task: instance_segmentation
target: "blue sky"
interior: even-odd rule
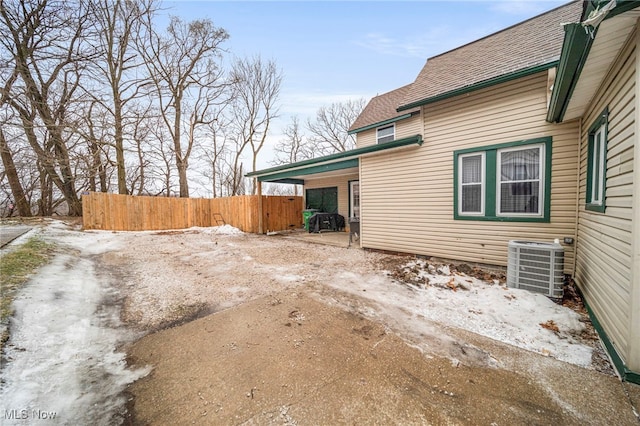
[[[167,13],[189,20],[207,18],[212,20],[215,26],[224,28],[231,36],[224,46],[230,54],[240,57],[261,56],[263,60],[274,60],[283,73],[280,106],[281,117],[273,128],[272,143],[278,142],[282,128],[288,124],[292,115],[298,115],[302,122],[313,116],[319,107],[333,103],[363,97],[368,100],[373,96],[392,90],[412,82],[428,58],[473,41],[566,3],[568,1],[540,0],[451,1],[283,1],[164,1],[163,6],[168,8]],[[264,166],[269,159],[269,154],[265,153],[261,162]]]

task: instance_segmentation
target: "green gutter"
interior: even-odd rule
[[[547,122],[560,122],[563,118],[591,48],[593,40],[580,23],[565,24],[565,36],[557,74],[552,93],[547,118]]]
[[[379,127],[399,121],[404,119],[409,118],[414,114],[412,113],[408,113],[394,118],[379,122],[369,125],[352,130],[349,131],[348,134],[353,134],[367,130]]]
[[[554,61],[549,63],[520,70],[489,79],[467,86],[414,102],[398,107],[396,111],[402,111],[429,104],[457,96],[469,93],[478,90],[514,80],[544,71],[545,71],[556,66],[558,62]]]
[[[304,184],[303,179],[294,179],[295,177],[329,172],[353,168],[357,168],[359,165],[359,158],[353,158],[335,162],[329,163],[283,171],[265,175],[258,176],[258,181],[265,182],[287,183],[286,181],[300,184]]]
[[[586,61],[594,40],[587,33],[579,22],[565,25],[565,33],[559,67],[551,97],[547,118],[548,122],[561,122],[563,118]],[[604,20],[611,18],[640,6],[640,0],[628,1],[620,0],[614,9],[608,13]],[[596,7],[607,4],[608,0],[585,3],[581,21],[585,20]],[[597,27],[594,31],[594,39],[597,32]]]
[[[584,297],[583,298],[584,304],[594,328],[598,334],[615,368],[622,380],[637,384],[640,384],[640,373],[628,369],[621,358],[598,320],[596,316]]]
[[[618,0],[616,7],[608,13],[609,14],[605,17],[605,21],[607,19],[626,12],[635,8],[640,7],[640,1],[634,0]],[[609,2],[605,0],[600,2],[601,5],[608,3]]]
[[[248,173],[244,176],[251,177],[262,176],[285,170],[289,170],[336,161],[384,150],[396,148],[414,144],[422,145],[423,142],[421,134],[381,144],[377,144],[325,156],[270,168]]]

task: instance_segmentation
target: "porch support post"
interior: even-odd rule
[[[260,180],[256,178],[257,184],[258,209],[258,231],[259,235],[264,233],[263,226],[263,205],[262,188],[262,184]]]

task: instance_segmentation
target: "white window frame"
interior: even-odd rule
[[[361,206],[360,187],[360,180],[349,181],[349,187],[350,209],[349,214],[350,212],[350,217],[360,217]],[[357,185],[357,196],[358,200],[357,211],[356,215],[355,194],[356,193],[355,189]]]
[[[376,129],[376,140],[377,144],[386,143],[391,142],[395,140],[395,123],[391,123],[393,124],[381,127],[380,127]],[[385,135],[381,137],[379,132],[391,128],[392,130],[392,134],[390,135]],[[387,139],[390,138],[392,139]]]
[[[486,184],[486,156],[484,151],[479,151],[466,154],[462,154],[458,156],[458,216],[484,216],[485,212]],[[463,211],[463,186],[477,185],[481,184],[481,206],[480,211]],[[480,182],[476,182],[464,184],[463,181],[463,159],[467,157],[476,157],[481,156],[481,167]]]
[[[592,156],[592,171],[598,170],[597,180],[595,174],[591,180],[591,188],[587,188],[590,192],[591,198],[589,204],[600,206],[603,206],[604,198],[605,175],[606,145],[606,123],[603,123],[596,131],[593,135],[594,140],[593,147],[595,152]]]
[[[496,216],[501,217],[530,217],[535,218],[544,216],[544,207],[545,171],[546,156],[545,149],[545,144],[533,144],[531,145],[521,145],[521,146],[505,148],[497,150],[496,159],[496,186],[495,190],[496,206]],[[538,204],[537,202],[538,211],[534,213],[501,212],[501,186],[503,182],[501,172],[502,154],[506,152],[529,150],[534,148],[538,148],[540,152],[539,159],[539,163],[538,180],[526,180],[506,181],[503,183],[520,182],[539,182],[538,189]]]

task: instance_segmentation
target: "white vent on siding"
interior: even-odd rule
[[[562,297],[563,292],[562,288],[564,279],[564,249],[560,244],[528,241],[509,241],[508,246],[507,286],[544,294],[550,297],[557,298]]]

